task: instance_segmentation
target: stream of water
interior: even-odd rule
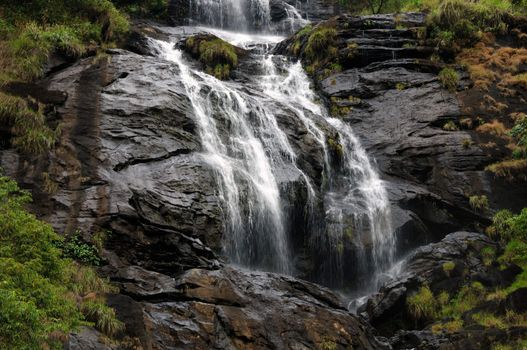
[[[318,281],[338,289],[346,288],[358,296],[375,291],[379,284],[379,277],[394,264],[395,238],[391,222],[390,206],[385,188],[371,160],[350,126],[338,119],[331,117],[311,87],[311,82],[300,63],[270,53],[270,48],[285,37],[269,32],[269,2],[265,0],[190,0],[195,22],[213,27],[196,29],[210,32],[237,46],[251,49],[251,56],[257,67],[248,81],[221,81],[201,71],[171,42],[156,41],[162,57],[179,66],[180,76],[192,106],[203,148],[202,157],[213,170],[217,180],[218,194],[223,204],[225,219],[224,253],[233,264],[292,275],[297,274],[292,241],[296,229],[288,222],[289,216],[285,209],[288,205],[302,208],[306,218],[308,251],[321,256]],[[285,113],[299,122],[322,151],[324,164],[322,184],[319,189],[299,164],[298,155],[287,134],[282,130],[278,116]],[[291,201],[291,188],[284,184],[283,177],[293,178],[303,184],[307,194],[302,203]],[[342,160],[338,166],[332,165],[328,143],[330,139],[339,144]],[[353,270],[358,275],[355,286],[347,286],[345,270]],[[301,17],[291,9],[292,26],[286,32],[293,30]],[[315,223],[310,223],[309,218],[321,205],[322,213]],[[263,32],[257,35],[247,33],[249,28],[258,28]],[[237,31],[224,31],[225,26]],[[345,258],[352,253],[353,259]]]

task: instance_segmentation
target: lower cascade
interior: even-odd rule
[[[301,230],[308,237],[309,255],[316,256],[317,266],[311,268],[308,278],[358,297],[374,291],[379,285],[382,275],[394,264],[395,236],[391,224],[390,204],[383,183],[351,127],[338,119],[330,117],[323,104],[310,87],[311,83],[300,62],[292,62],[284,57],[271,54],[272,44],[279,41],[280,37],[258,36],[214,30],[210,31],[228,41],[250,50],[252,68],[257,71],[242,81],[222,81],[195,68],[174,42],[152,40],[163,58],[173,62],[179,69],[179,74],[193,109],[203,149],[201,155],[214,173],[225,219],[224,253],[233,264],[291,275],[306,275],[296,263],[299,252],[295,239]],[[297,120],[305,129],[323,155],[322,181],[318,186],[302,165],[291,141],[279,125],[282,113]],[[302,184],[302,190],[291,184],[292,177]]]

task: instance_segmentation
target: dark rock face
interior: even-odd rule
[[[484,248],[489,247],[493,249],[497,249],[497,244],[484,235],[476,233],[462,232],[456,232],[448,235],[440,242],[421,247],[408,257],[400,268],[402,272],[396,279],[384,285],[378,293],[368,300],[360,311],[365,313],[372,324],[388,334],[407,322],[406,307],[406,297],[417,290],[423,284],[429,285],[432,291],[444,290],[452,294],[458,290],[468,276],[475,281],[484,281],[484,277],[490,278],[490,268],[483,263],[481,252]],[[452,262],[456,265],[453,271],[444,272],[443,263]],[[493,285],[498,285],[504,277],[499,275],[494,275]]]

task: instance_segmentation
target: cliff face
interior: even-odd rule
[[[33,87],[32,95],[51,105],[63,131],[59,142],[49,155],[33,158],[22,157],[12,149],[1,150],[1,166],[34,194],[36,211],[59,232],[80,231],[88,241],[96,231],[108,230],[112,233],[104,248],[106,263],[100,270],[119,286],[122,292],[107,299],[127,326],[126,333],[148,349],[382,349],[390,347],[364,319],[349,313],[341,298],[325,287],[278,274],[250,271],[225,264],[221,257],[225,226],[215,175],[201,155],[203,149],[191,103],[180,77],[180,68],[136,42],[132,47],[141,47],[141,55],[125,50],[108,50],[106,56],[87,58],[54,73]],[[444,89],[436,76],[443,66],[428,59],[435,50],[425,45],[419,34],[425,19],[420,13],[401,16],[337,17],[328,22],[335,28],[337,54],[333,59],[342,66],[339,72],[313,74],[315,87],[337,116],[350,125],[375,161],[387,185],[397,237],[399,257],[419,246],[440,240],[455,230],[476,230],[489,222],[490,213],[471,209],[468,196],[487,194],[492,209],[503,205],[503,198],[513,198],[511,209],[527,206],[525,186],[507,185],[483,170],[499,157],[470,142],[475,135],[470,131],[445,131],[443,124],[466,114],[457,95]],[[360,311],[388,336],[400,327],[410,327],[403,311],[406,294],[415,290],[423,278],[433,285],[445,282],[437,273],[444,262],[455,257],[470,275],[499,272],[483,269],[480,257],[468,261],[468,253],[495,244],[475,233],[455,233],[441,242],[415,252],[407,266],[406,275],[388,285]],[[298,155],[300,167],[318,188],[322,183],[323,151],[304,125],[284,111],[277,119]],[[295,207],[295,200],[306,199],[306,190],[295,169],[285,168],[280,183],[291,190],[291,215],[302,223],[302,211]],[[69,349],[106,349],[91,330],[71,337]],[[308,276],[317,260],[305,252],[303,229],[295,239],[301,273]],[[276,54],[292,55],[297,36],[278,44]],[[391,342],[397,349],[412,345],[416,337],[400,335]],[[251,59],[246,60],[235,79],[242,82],[251,71]],[[229,133],[227,121],[219,119],[221,133]],[[318,9],[311,18],[325,17],[329,10]],[[459,89],[470,86],[467,76],[462,76]],[[393,314],[399,313],[397,326],[390,325]],[[305,40],[295,54],[302,57]],[[497,281],[511,278],[500,275]]]

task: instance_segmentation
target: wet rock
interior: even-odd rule
[[[82,327],[79,331],[71,334],[70,335],[68,340],[64,347],[65,350],[111,350],[111,348],[102,341],[100,340],[103,335],[94,329],[90,327]]]
[[[180,302],[170,301],[145,304],[145,319],[152,323],[153,349],[270,349],[318,349],[330,346],[335,349],[382,349],[386,347],[376,339],[369,326],[349,313],[334,294],[322,287],[288,277],[268,273],[252,272],[230,268],[226,268],[218,271],[190,270],[179,279],[176,287],[182,291]]]

